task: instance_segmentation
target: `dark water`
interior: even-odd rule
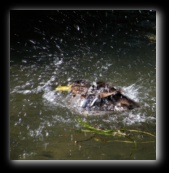
[[[155,38],[156,32],[156,12],[151,10],[145,11],[84,11],[14,11],[10,12],[10,159],[13,160],[156,160],[156,138],[142,133],[130,133],[131,140],[125,137],[114,136],[109,136],[98,134],[83,132],[84,127],[76,121],[78,117],[95,128],[115,130],[124,128],[130,130],[143,131],[156,135],[156,42]],[[116,86],[122,88],[124,93],[141,104],[141,108],[121,113],[114,113],[104,116],[84,117],[73,113],[66,105],[64,101],[67,93],[56,92],[55,89],[58,85],[66,85],[72,81],[79,79],[86,79],[90,81],[102,80],[112,82]]]

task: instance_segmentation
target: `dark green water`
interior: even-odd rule
[[[116,137],[96,134],[93,138],[88,139],[94,134],[80,131],[85,128],[75,120],[80,116],[83,121],[88,123],[94,127],[98,127],[102,129],[131,129],[143,131],[156,135],[156,45],[155,40],[148,38],[152,35],[156,35],[156,15],[154,11],[48,11],[44,12],[15,11],[11,11],[10,18],[10,153],[10,159],[13,160],[156,160],[156,138],[151,136],[138,133],[130,134],[130,137],[136,141],[136,145],[129,138],[114,136]],[[65,105],[64,101],[66,93],[55,92],[55,88],[59,85],[66,85],[70,82],[78,79],[86,79],[90,81],[104,80],[112,82],[116,86],[122,88],[124,93],[140,103],[141,107],[138,109],[121,113],[113,113],[105,116],[83,117],[74,113]],[[77,143],[74,141],[82,141]]]

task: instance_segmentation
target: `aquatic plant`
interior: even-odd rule
[[[131,143],[136,145],[138,143],[146,143],[155,142],[155,138],[157,137],[153,134],[149,132],[139,130],[131,129],[124,129],[126,128],[118,129],[102,129],[91,126],[90,124],[85,122],[80,119],[82,118],[77,118],[76,121],[82,125],[85,128],[80,130],[83,132],[92,133],[92,137],[91,135],[89,138],[82,140],[75,141],[75,143],[86,141],[91,140],[89,139],[94,139],[95,141],[114,142],[120,142]],[[142,136],[140,139],[140,135],[143,136],[143,135],[147,135],[153,138],[154,139],[150,141],[141,141],[145,139]],[[114,137],[111,139],[106,139],[102,137],[104,136],[109,136]],[[125,140],[121,140],[121,138],[123,139]],[[129,140],[126,140],[127,139]]]

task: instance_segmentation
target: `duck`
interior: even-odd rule
[[[76,110],[76,112],[80,112],[81,114],[85,112],[93,114],[106,114],[107,112],[124,111],[135,109],[140,107],[139,103],[138,103],[132,99],[122,93],[122,89],[121,88],[117,88],[110,82],[98,81],[90,82],[86,80],[75,80],[68,85],[66,86],[58,86],[55,91],[68,92],[68,97],[67,102],[70,108],[72,108]]]

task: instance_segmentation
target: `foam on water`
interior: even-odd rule
[[[136,101],[137,102],[139,102],[139,96],[138,98],[139,92],[139,88],[141,87],[134,84],[130,84],[132,85],[122,87],[122,91],[124,94],[125,95],[126,95],[130,98]]]
[[[142,107],[138,109],[133,111],[128,111],[124,113],[118,114],[120,113],[113,112],[110,117],[106,119],[102,118],[103,120],[104,121],[117,122],[121,121],[123,124],[128,125],[136,124],[150,121],[154,121],[156,120],[155,115],[156,105],[155,101],[156,101],[155,97],[148,99],[146,99],[150,97],[150,93],[148,92],[145,95],[144,91],[148,91],[141,85],[138,85],[136,83],[126,86],[118,86],[123,89],[122,90],[123,94],[134,100],[139,103]],[[58,92],[53,88],[51,86],[55,81],[55,86],[59,85],[57,84],[56,79],[55,75],[53,75],[48,79],[50,80],[45,81],[41,79],[38,84],[39,85],[35,86],[35,82],[31,80],[29,80],[24,83],[20,85],[15,86],[11,91],[10,93],[13,94],[13,93],[17,93],[25,95],[35,94],[39,94],[42,99],[42,101],[46,106],[50,107],[54,106],[56,108],[54,109],[61,108],[65,108],[65,107],[71,111],[72,111],[70,107],[65,103],[68,93],[64,93]],[[56,119],[62,122],[67,122],[64,118],[64,116],[57,116],[57,115],[53,118]],[[68,76],[67,82],[70,82],[72,78]],[[150,111],[155,113],[153,113],[148,115],[148,111]],[[60,60],[59,64],[63,62],[64,61]],[[147,101],[151,101],[152,102],[147,102]],[[96,115],[95,118],[97,117]]]
[[[143,122],[145,122],[149,120],[155,120],[155,117],[149,116],[151,117],[146,117],[145,114],[139,113],[135,114],[131,112],[132,113],[127,114],[129,115],[123,119],[123,123],[127,125],[131,125],[136,123],[141,124]]]
[[[45,70],[49,76],[46,77],[46,73],[45,73],[43,68],[39,67],[40,68],[39,73],[36,74],[38,67],[36,66],[21,66],[21,70],[28,74],[28,77],[32,75],[32,71],[28,71],[30,68],[35,71],[35,77],[36,78],[26,78],[29,80],[22,81],[12,88],[11,89],[10,93],[13,94],[17,93],[25,95],[38,94],[44,105],[50,108],[54,106],[55,109],[60,108],[66,108],[71,110],[71,108],[65,103],[68,93],[64,93],[58,92],[51,86],[58,86],[60,82],[65,81],[68,83],[72,81],[76,76],[76,71],[71,72],[66,69],[70,64],[73,68],[71,61],[60,59],[54,57],[51,62],[52,71],[49,66],[45,65]],[[117,121],[118,122],[120,121],[127,125],[130,125],[136,123],[140,123],[148,121],[155,121],[156,98],[154,97],[149,98],[151,94],[151,89],[147,90],[142,83],[138,84],[134,83],[132,84],[118,87],[122,89],[123,94],[127,96],[140,104],[142,108],[132,111],[128,111],[124,113],[120,113],[113,112],[110,117],[113,117],[113,119],[104,119],[102,120],[113,122]],[[96,81],[98,77],[97,76],[100,72],[104,75],[104,73],[108,73],[109,68],[113,65],[108,62],[101,66],[101,72],[100,70],[98,62],[94,65],[96,65],[95,76],[90,77]],[[63,75],[67,76],[67,78],[63,79],[59,76],[61,71]],[[58,118],[58,121],[64,121],[64,119],[59,119],[57,115],[55,118]],[[149,111],[153,112],[151,115],[147,113]],[[48,71],[53,74],[50,77]],[[115,70],[114,74],[118,76]],[[60,77],[60,81],[59,82],[58,77]],[[116,78],[114,79],[117,84]],[[59,67],[61,69],[59,72]],[[63,113],[65,112],[63,109]]]
[[[135,110],[128,111],[120,113],[118,112],[112,112],[109,117],[105,119],[103,115],[102,120],[105,122],[114,122],[112,123],[119,122],[119,121],[126,125],[140,124],[144,122],[153,121],[155,121],[156,120],[155,115],[155,113],[151,115],[147,115],[146,105],[148,105],[150,107],[154,106],[153,105],[149,105],[150,104],[145,102],[143,103],[140,102],[144,100],[144,95],[142,94],[141,93],[143,89],[143,86],[138,85],[134,84],[130,84],[132,85],[122,87],[122,92],[127,96],[139,103],[140,103],[141,107]],[[45,99],[52,104],[55,103],[57,106],[62,107],[67,107],[71,111],[73,112],[75,108],[76,107],[72,108],[70,106],[66,105],[65,100],[68,96],[67,97],[68,93],[64,94],[54,91],[48,91],[43,94],[43,99]],[[65,122],[64,118],[60,119],[62,118],[57,116],[54,118],[57,118],[59,121],[62,120]],[[142,95],[142,98],[139,97]],[[96,115],[95,118],[97,117]]]

